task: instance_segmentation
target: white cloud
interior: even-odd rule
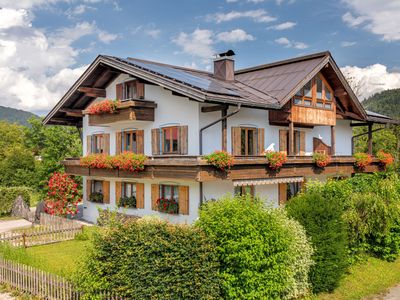
[[[99,30],[98,33],[98,37],[100,41],[106,44],[108,44],[113,41],[117,39],[120,36],[117,34],[109,33],[105,31],[101,30]]]
[[[285,23],[281,23],[273,26],[268,27],[269,29],[280,30],[285,30],[290,29],[296,26],[298,24],[294,22],[283,22]]]
[[[360,26],[364,29],[374,34],[381,36],[384,41],[396,41],[400,40],[400,27],[398,21],[400,14],[400,1],[396,0],[343,0],[348,6],[351,11],[346,13],[342,16],[343,21],[351,27],[358,27]]]
[[[219,41],[231,43],[239,42],[244,41],[251,41],[255,39],[253,36],[245,32],[244,30],[240,29],[236,29],[228,32],[222,32],[217,34],[216,36]]]
[[[214,51],[212,46],[213,42],[212,38],[214,33],[210,30],[202,29],[196,29],[192,33],[186,34],[188,33],[181,32],[177,38],[172,41],[182,48],[182,51],[187,54],[205,59],[209,59],[214,53]]]
[[[147,29],[149,30],[145,30],[145,34],[155,39],[158,38],[161,33],[161,30],[159,29]]]
[[[305,49],[309,47],[308,45],[302,42],[294,41],[292,41],[285,37],[283,37],[276,39],[275,42],[280,45],[282,45],[287,48],[292,48],[301,49],[301,50]]]
[[[388,71],[386,66],[381,64],[375,64],[362,68],[354,66],[348,66],[341,68],[342,72],[348,80],[355,91],[357,95],[362,100],[378,92],[389,89],[400,88],[400,72],[392,72]]]
[[[0,6],[0,29],[4,29],[13,27],[26,26],[31,26],[31,21],[28,12],[24,9],[17,9],[1,8]]]
[[[210,21],[214,21],[217,23],[225,22],[234,20],[242,18],[247,18],[252,20],[255,22],[264,23],[271,22],[276,20],[276,18],[269,15],[268,14],[264,9],[256,9],[258,10],[238,11],[233,11],[226,13],[218,13],[212,14],[207,16],[206,19]]]
[[[341,43],[341,47],[351,47],[357,44],[357,42],[353,41],[342,41]]]

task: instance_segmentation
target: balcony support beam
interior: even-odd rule
[[[369,123],[368,126],[368,154],[372,155],[372,132],[373,134],[372,128],[373,124],[371,123]]]
[[[289,123],[288,138],[288,154],[289,156],[293,156],[294,154],[294,124],[290,119]]]
[[[336,155],[336,133],[335,126],[331,126],[331,155],[334,156]]]

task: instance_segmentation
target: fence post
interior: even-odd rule
[[[26,248],[27,248],[26,243],[26,234],[24,231],[22,235],[23,243],[23,247]]]

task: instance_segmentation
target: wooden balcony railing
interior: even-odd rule
[[[330,164],[323,169],[316,167],[311,156],[290,156],[287,161],[279,171],[274,171],[269,168],[264,156],[257,156],[235,157],[235,165],[227,172],[218,170],[212,166],[208,165],[206,161],[198,156],[155,156],[149,158],[145,163],[145,167],[144,171],[135,173],[114,169],[94,169],[80,166],[79,158],[73,158],[63,161],[67,173],[83,176],[120,178],[141,178],[152,179],[156,178],[169,179],[189,179],[203,182],[221,179],[233,180],[246,179],[255,179],[272,178],[296,176],[311,176],[315,175],[338,176],[348,176],[358,171],[354,167],[354,158],[350,156],[333,156]],[[364,172],[375,172],[380,171],[380,166],[375,158],[371,165],[367,166]]]

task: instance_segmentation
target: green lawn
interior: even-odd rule
[[[8,246],[0,245],[0,254],[5,258],[38,268],[49,272],[63,276],[68,277],[76,270],[78,263],[82,260],[86,250],[90,244],[90,240],[72,240],[51,244],[31,247],[26,249],[22,248],[15,248]],[[93,229],[91,228],[85,228],[85,231],[90,234]]]
[[[365,297],[381,293],[394,286],[400,283],[400,259],[398,259],[394,262],[388,262],[373,258],[369,258],[368,260],[352,267],[349,274],[342,280],[340,286],[331,294],[323,294],[316,297],[313,299],[320,300],[354,300],[362,299]]]

